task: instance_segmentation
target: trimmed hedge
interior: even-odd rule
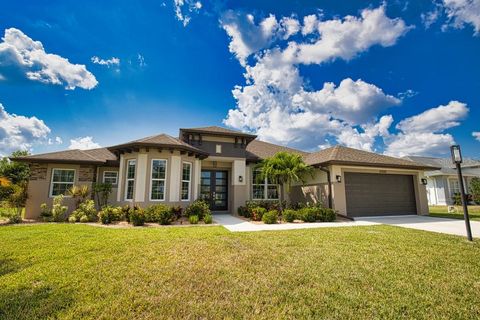
[[[278,220],[278,211],[276,210],[270,210],[263,215],[262,220],[265,224],[276,224]]]

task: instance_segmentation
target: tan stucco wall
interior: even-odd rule
[[[97,175],[98,175],[97,181],[103,183],[103,175],[105,171],[113,171],[118,173],[119,169],[118,167],[98,167]],[[118,176],[117,180],[117,184],[112,185],[112,192],[109,197],[108,202],[110,204],[115,204],[117,200],[117,199],[119,176]]]
[[[332,179],[332,189],[333,207],[341,214],[346,215],[346,199],[344,179],[344,172],[376,173],[385,174],[395,174],[412,175],[414,178],[414,185],[417,213],[419,215],[428,215],[429,212],[426,188],[421,182],[421,180],[424,176],[423,171],[416,170],[392,169],[370,167],[348,166],[344,166],[334,165],[329,167]],[[335,178],[339,174],[342,178],[340,183],[338,183]]]
[[[28,185],[28,197],[25,210],[25,218],[30,219],[37,219],[40,215],[40,205],[43,203],[47,203],[47,205],[51,207],[53,198],[49,196],[50,193],[52,173],[53,169],[74,169],[75,171],[74,184],[79,186],[86,185],[91,189],[92,181],[92,177],[90,173],[94,173],[96,169],[92,166],[86,166],[66,164],[34,164],[32,167],[32,176]],[[68,213],[74,210],[75,204],[74,199],[66,196],[64,200],[64,205],[68,206]],[[88,170],[89,174],[86,173]]]
[[[290,201],[293,203],[321,203],[325,206],[328,206],[328,182],[326,173],[318,169],[314,169],[313,175],[308,175],[304,177],[304,184],[301,181],[293,183],[290,192]]]
[[[121,166],[120,170],[122,173],[121,183],[118,187],[119,199],[118,204],[123,205],[127,204],[131,205],[134,203],[143,207],[161,203],[174,206],[178,205],[184,207],[195,200],[194,196],[195,185],[199,183],[199,178],[196,174],[196,166],[201,166],[202,162],[197,159],[193,156],[183,155],[178,151],[171,152],[167,150],[161,151],[149,149],[148,153],[145,149],[140,149],[139,152],[127,153],[121,155]],[[151,182],[151,168],[153,159],[163,159],[167,161],[165,199],[161,201],[150,200]],[[136,159],[136,168],[134,192],[135,197],[134,201],[125,201],[125,179],[127,160]],[[188,162],[192,164],[190,191],[190,201],[180,201],[181,187],[182,162]]]

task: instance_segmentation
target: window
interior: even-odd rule
[[[222,145],[218,144],[216,146],[216,152],[217,154],[221,154],[222,152]]]
[[[190,194],[191,174],[191,167],[192,167],[191,163],[185,162],[183,164],[182,171],[181,192],[181,200],[185,201],[189,201],[190,199]]]
[[[66,195],[68,190],[74,185],[75,171],[74,169],[52,169],[52,175],[50,195],[52,197],[59,195]]]
[[[458,179],[452,179],[450,180],[449,181],[450,189],[450,193],[452,197],[457,193],[460,193],[460,187]]]
[[[136,164],[136,160],[128,160],[127,165],[126,181],[125,196],[125,200],[133,200],[134,191],[135,175]]]
[[[160,201],[165,200],[165,196],[166,174],[166,167],[168,161],[164,160],[152,159],[151,178],[151,187],[150,200],[155,200]]]
[[[104,171],[103,176],[103,183],[108,183],[112,185],[116,185],[118,182],[118,172],[114,171]]]
[[[260,170],[254,170],[253,172],[252,187],[253,185],[252,199],[257,200],[278,200],[279,196],[279,190],[278,185],[273,183],[267,179],[259,181]]]

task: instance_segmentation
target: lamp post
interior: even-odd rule
[[[453,163],[456,164],[457,173],[458,177],[460,190],[461,194],[461,199],[463,208],[465,224],[466,226],[467,237],[469,241],[473,241],[468,211],[467,202],[464,186],[462,173],[461,169],[462,157],[460,147],[459,145],[452,145],[451,148],[451,154]]]

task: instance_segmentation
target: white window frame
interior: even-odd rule
[[[166,201],[167,185],[167,177],[168,163],[167,159],[152,159],[151,161],[150,174],[150,179],[149,200],[151,201],[158,202],[162,202]],[[163,199],[152,199],[152,188],[154,179],[156,181],[164,181],[164,188]],[[162,179],[158,178],[153,178],[153,165],[154,161],[164,161],[165,163],[165,178]]]
[[[133,200],[135,196],[135,183],[137,167],[137,163],[136,159],[129,159],[126,161],[125,180],[124,201],[133,201]],[[134,174],[134,178],[128,178],[128,170],[130,162],[134,162],[135,164]],[[133,191],[132,198],[130,199],[127,198],[128,192],[128,183],[129,181],[133,181]]]
[[[102,178],[103,183],[106,183],[105,180],[106,177],[105,176],[106,173],[114,173],[116,174],[115,179],[115,183],[110,183],[113,185],[117,185],[118,183],[118,171],[104,171],[103,174],[103,180]]]
[[[192,170],[193,166],[191,162],[182,162],[181,175],[180,195],[181,201],[190,201],[191,195],[191,186],[192,174]],[[184,164],[188,164],[189,166],[189,180],[184,180],[183,177],[183,166]],[[182,193],[183,183],[186,182],[188,183],[188,198],[186,199],[182,199]]]
[[[50,185],[49,196],[50,198],[54,198],[55,197],[53,194],[53,185],[54,183],[59,184],[72,184],[72,186],[75,185],[76,169],[66,168],[52,168],[51,174]],[[73,171],[74,173],[73,182],[54,182],[53,180],[54,176],[54,172],[57,170],[68,171]],[[64,195],[64,197],[68,198],[72,197],[69,195]]]
[[[265,178],[263,182],[261,183],[257,183],[259,182],[254,179],[255,168],[254,170],[253,168],[252,173],[252,200],[273,201],[279,200],[279,198],[268,198],[268,186],[276,186],[277,188],[277,194],[281,193],[280,192],[280,186],[277,184],[268,184],[268,178]],[[254,188],[255,184],[257,186],[263,186],[264,190],[264,197],[262,198],[255,198]]]

